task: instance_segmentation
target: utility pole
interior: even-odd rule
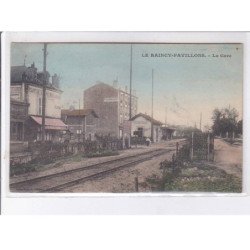
[[[154,96],[154,69],[152,69],[152,111],[151,116],[153,120],[153,115],[154,115],[153,109],[154,107],[153,108]],[[154,142],[154,132],[153,125],[153,121],[151,123],[151,132],[152,142]]]
[[[168,109],[169,108],[165,107],[165,127],[167,127],[167,113]]]
[[[43,84],[42,101],[42,142],[45,142],[45,122],[46,100],[46,89],[47,81],[46,74],[47,76],[46,66],[47,52],[47,45],[48,44],[44,43],[43,56]]]
[[[81,121],[80,108],[80,98],[79,100],[79,112],[78,110],[79,116],[79,134],[78,137],[79,135],[78,140],[79,141],[82,139],[80,138],[83,131],[81,131]]]
[[[132,72],[133,74],[132,69],[132,57],[133,53],[132,55],[133,51],[132,45],[131,43],[130,58],[130,97],[129,102],[130,100],[129,109],[129,117],[131,120],[132,116]]]
[[[203,130],[201,129],[202,125],[202,113],[200,113],[200,130]]]
[[[154,69],[152,69],[152,111],[151,115],[153,119],[153,113],[154,115],[153,109],[154,107],[153,106],[154,102],[153,104],[154,100]]]
[[[24,66],[26,66],[26,61],[27,55],[25,55],[24,58]]]
[[[191,137],[191,160],[193,160],[194,152],[194,132],[192,132]]]
[[[132,61],[133,57],[133,44],[131,44],[130,53],[130,88],[129,103],[130,101],[129,108],[129,121],[132,117],[132,73],[133,73],[132,69],[133,59]],[[129,143],[129,149],[131,146],[131,126],[130,128],[129,136],[129,140],[128,145]],[[123,133],[123,141],[124,139],[124,132]],[[124,128],[122,129],[124,130]],[[130,127],[130,124],[129,125]]]

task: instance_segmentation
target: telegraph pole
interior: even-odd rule
[[[169,108],[165,107],[165,127],[167,127],[167,113],[168,109]]]
[[[154,106],[153,107],[154,102],[153,104],[154,100],[154,69],[152,69],[152,114],[151,112],[152,119],[154,114],[153,110]]]
[[[46,75],[47,74],[46,67],[47,51],[47,45],[48,44],[44,43],[43,56],[43,84],[42,101],[42,142],[46,141],[45,140],[45,122],[46,100],[46,86],[47,82]]]
[[[129,111],[129,117],[131,120],[132,116],[132,54],[133,50],[132,45],[131,43],[130,58],[130,98],[129,102],[130,100]]]
[[[152,119],[153,119],[154,111],[153,113],[153,108],[154,94],[154,69],[152,69],[152,111],[151,115]],[[151,132],[152,142],[154,142],[154,134],[153,125],[153,121],[151,123]]]
[[[132,117],[132,76],[133,70],[132,72],[133,54],[133,44],[131,44],[130,53],[130,88],[129,103],[130,101],[129,108],[129,121]],[[129,137],[129,143],[128,141],[129,147],[130,149],[131,145],[131,127],[129,124],[130,128]],[[123,133],[123,141],[124,139],[124,132]],[[124,128],[122,129],[124,130]]]
[[[200,129],[201,131],[202,123],[202,113],[200,113]]]

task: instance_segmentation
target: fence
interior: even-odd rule
[[[163,180],[168,180],[166,179],[173,180],[177,176],[178,176],[181,171],[183,167],[188,166],[190,162],[195,161],[199,161],[203,160],[208,161],[214,161],[214,136],[210,133],[194,133],[193,131],[187,139],[187,143],[180,148],[178,141],[176,144],[176,152],[172,156],[172,161],[166,160],[160,163],[160,168],[163,169]]]
[[[57,143],[49,141],[44,143],[40,142],[30,142],[28,146],[29,158],[26,157],[24,161],[22,158],[24,154],[20,154],[16,160],[17,156],[14,157],[10,156],[10,165],[12,166],[16,165],[25,164],[29,162],[34,163],[44,163],[44,164],[52,162],[60,157],[77,154],[78,153],[82,153],[87,155],[89,154],[101,152],[108,150],[115,151],[123,149],[123,145],[122,140],[113,138],[99,138],[99,140],[93,141],[87,140],[84,142],[74,142],[66,141],[63,143],[57,142]]]
[[[207,160],[209,161],[214,159],[214,138],[213,134],[209,133],[205,133],[197,132],[196,133],[192,132],[188,139],[188,141],[190,149],[190,156],[191,160]]]
[[[176,147],[176,154],[173,156],[177,159],[182,160],[189,160],[193,161],[198,160],[202,160],[213,161],[214,159],[214,135],[210,133],[193,132],[188,136],[187,141],[187,142],[180,150],[177,142]]]

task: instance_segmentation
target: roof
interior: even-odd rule
[[[44,72],[37,72],[37,69],[33,63],[30,67],[24,66],[26,65],[16,66],[12,66],[11,69],[11,83],[12,85],[16,85],[22,83],[33,84],[37,86],[43,86],[44,82]],[[48,71],[47,70],[45,74],[47,85],[46,83],[46,87],[51,89],[61,91],[59,88],[59,83],[55,84],[49,82],[49,79],[50,75]]]
[[[86,89],[85,90],[85,91],[98,88],[107,88],[117,91],[117,89],[110,85],[99,81],[98,80],[95,84]]]
[[[136,115],[130,119],[132,121],[139,117],[142,117],[151,122],[155,125],[163,125],[163,123],[157,120],[156,120],[150,116],[142,113],[140,113]]]
[[[23,73],[25,73],[27,69],[27,67],[23,65],[24,66],[12,66],[11,69],[11,82],[22,82],[23,77]]]
[[[65,110],[61,110],[61,114],[63,115],[70,116],[86,116],[90,114],[91,114],[95,117],[98,118],[98,116],[93,109],[81,109],[69,110],[63,109]]]
[[[45,118],[45,129],[50,130],[67,130],[67,125],[64,124],[63,121],[57,118]],[[30,116],[38,125],[42,125],[42,117],[40,116]]]
[[[176,129],[171,127],[167,127],[165,126],[160,129],[164,130],[168,130],[175,131]]]
[[[86,91],[91,89],[100,88],[108,88],[113,90],[116,91],[128,94],[129,96],[130,94],[130,93],[126,91],[108,84],[100,81],[97,81],[95,84],[84,90]],[[131,96],[136,97],[134,98],[138,98],[137,96],[132,93]]]

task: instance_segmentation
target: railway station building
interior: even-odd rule
[[[159,142],[162,138],[162,132],[161,128],[163,124],[159,121],[146,114],[140,113],[131,118],[131,127],[132,135],[135,135],[141,138],[145,137],[150,138],[152,142]]]

